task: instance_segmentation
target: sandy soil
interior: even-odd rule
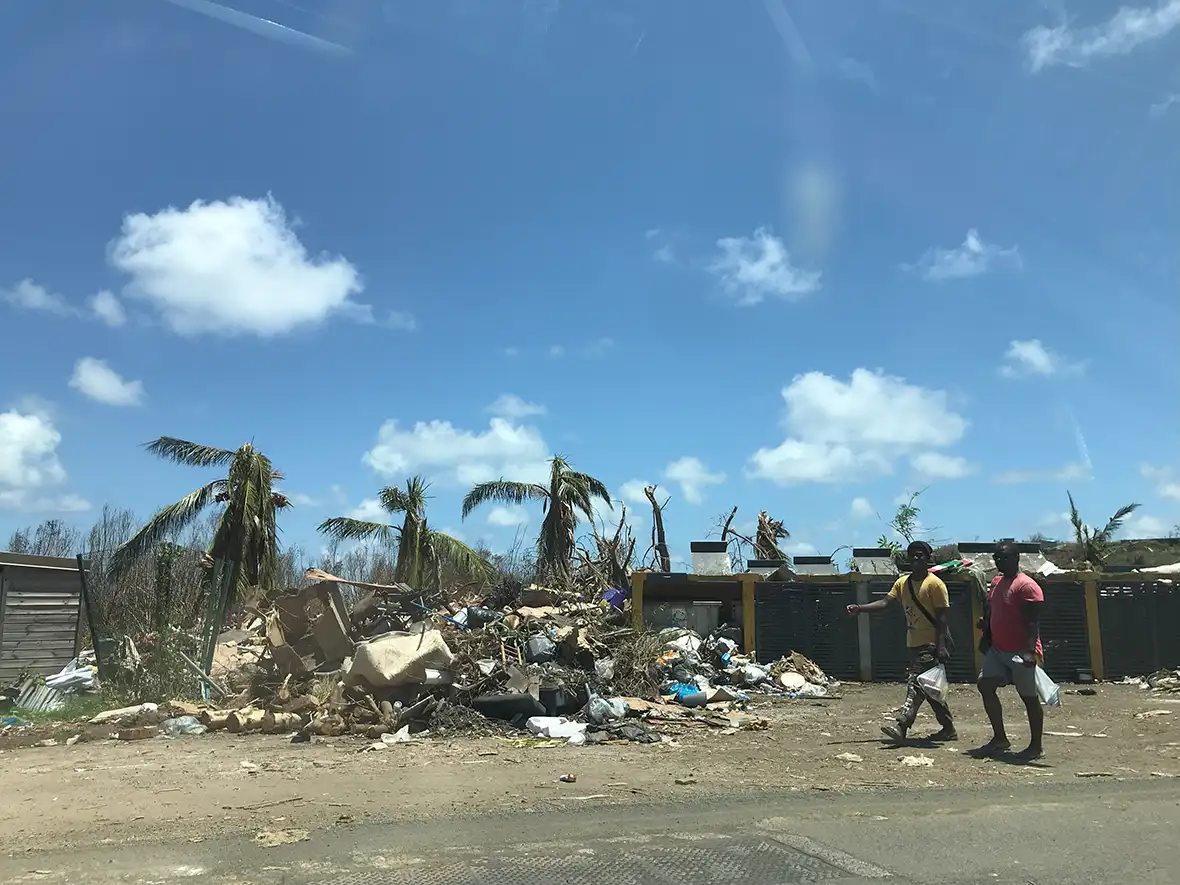
[[[281,827],[320,827],[365,820],[422,819],[466,813],[546,810],[588,804],[639,803],[737,793],[967,789],[1049,781],[1074,783],[1080,774],[1108,779],[1141,779],[1180,775],[1180,697],[1146,692],[1130,686],[1098,686],[1096,696],[1065,695],[1065,706],[1047,713],[1047,759],[1030,766],[968,758],[964,751],[984,741],[990,732],[974,689],[956,686],[951,702],[959,722],[960,742],[942,748],[916,742],[902,750],[882,744],[879,729],[903,697],[900,685],[850,685],[838,701],[763,701],[754,709],[772,720],[771,729],[723,735],[716,729],[673,729],[673,744],[543,748],[521,747],[497,738],[429,740],[360,753],[369,741],[340,737],[293,745],[282,737],[214,735],[130,742],[82,741],[74,745],[0,750],[0,773],[6,801],[0,806],[0,848],[6,851],[182,837],[197,841],[215,834]],[[1019,700],[1007,689],[1003,695],[1014,745],[1028,736]],[[908,754],[929,757],[930,766],[908,767],[899,760]],[[935,722],[925,713],[914,731],[918,735],[935,731]],[[836,758],[846,752],[858,755],[860,763]],[[560,783],[562,774],[576,774],[577,783]],[[1136,714],[1162,710],[1167,712],[1136,719]]]

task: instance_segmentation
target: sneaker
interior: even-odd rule
[[[942,728],[942,729],[929,737],[929,740],[933,742],[947,742],[956,741],[958,737],[956,729],[952,726]]]
[[[899,723],[894,725],[882,726],[881,731],[888,737],[899,744],[905,740],[907,728]]]

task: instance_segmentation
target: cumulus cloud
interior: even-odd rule
[[[123,378],[103,361],[92,357],[83,357],[76,362],[73,374],[69,382],[69,386],[95,401],[112,406],[136,406],[141,404],[144,396],[144,387],[141,381],[130,381]]]
[[[397,312],[380,318],[371,306],[351,300],[364,289],[358,270],[342,256],[310,255],[296,235],[281,206],[273,198],[253,199],[234,197],[227,201],[195,202],[185,209],[170,207],[154,214],[139,213],[125,216],[120,235],[109,247],[109,262],[131,278],[123,294],[154,309],[168,328],[186,337],[204,334],[274,336],[317,325],[335,315],[366,323],[380,322],[398,328],[412,328],[413,318]]]
[[[496,506],[488,513],[487,521],[490,525],[502,527],[513,527],[529,523],[529,514],[523,506],[514,505],[512,506]]]
[[[724,291],[739,305],[747,306],[759,304],[769,296],[794,301],[820,288],[821,273],[817,271],[804,271],[794,266],[783,241],[764,228],[758,228],[751,237],[728,237],[717,240],[718,253],[709,266],[710,271],[718,278]]]
[[[965,458],[936,452],[923,452],[911,458],[911,466],[925,478],[936,479],[954,479],[964,477],[974,472],[974,467]]]
[[[782,392],[787,408],[785,420],[788,436],[778,447],[758,449],[750,458],[749,474],[783,485],[804,482],[833,483],[889,474],[898,458],[944,449],[962,440],[969,422],[948,406],[946,393],[910,384],[901,378],[858,367],[846,382],[818,371],[796,376]]]
[[[109,326],[115,328],[125,325],[126,321],[126,313],[122,304],[114,294],[106,290],[102,290],[87,300],[91,313],[95,318]]]
[[[975,277],[996,269],[1021,267],[1021,261],[1018,247],[1005,248],[984,242],[976,229],[970,229],[961,245],[953,248],[930,247],[914,264],[902,266],[906,269],[917,272],[927,281],[938,282]]]
[[[704,493],[707,487],[723,483],[726,478],[725,473],[712,473],[698,457],[686,456],[670,462],[665,469],[664,474],[665,478],[678,485],[686,501],[691,504],[703,503]]]
[[[643,504],[648,503],[644,490],[648,486],[653,484],[645,480],[637,479],[633,479],[625,482],[620,486],[619,493],[620,499],[625,502],[635,504]]]
[[[14,409],[0,414],[0,508],[28,511],[51,512],[74,512],[89,509],[90,503],[75,494],[55,495],[46,492],[47,487],[58,486],[66,480],[66,473],[57,455],[61,435],[48,415]]]
[[[1071,362],[1045,347],[1039,339],[1011,341],[1004,357],[1004,362],[1000,369],[1000,374],[1007,378],[1017,378],[1032,375],[1047,377],[1078,373],[1082,371],[1082,364]]]
[[[543,482],[548,478],[550,450],[538,429],[494,416],[484,431],[458,429],[449,421],[437,420],[415,423],[411,429],[402,429],[395,420],[388,420],[380,428],[377,442],[364,456],[363,462],[385,477],[402,479],[409,474],[421,471],[453,484],[466,485],[501,478],[529,482]]]
[[[544,405],[528,402],[513,394],[501,394],[486,410],[496,416],[511,420],[518,420],[525,417],[545,415],[547,410]]]
[[[1135,515],[1124,525],[1122,534],[1127,537],[1150,538],[1159,538],[1167,536],[1170,527],[1164,519],[1149,515]]]
[[[365,498],[355,507],[349,511],[348,516],[353,519],[384,524],[390,524],[390,514],[383,508],[378,500],[374,498]]]
[[[1102,24],[1074,29],[1065,23],[1056,27],[1037,26],[1024,33],[1021,40],[1030,70],[1035,73],[1050,67],[1060,65],[1081,68],[1095,60],[1129,54],[1143,45],[1164,38],[1180,25],[1180,0],[1168,0],[1153,6],[1121,6],[1113,16]]]
[[[62,297],[30,279],[26,278],[8,288],[0,289],[0,300],[20,309],[47,313],[59,316],[77,316],[77,310]]]
[[[858,519],[863,519],[871,517],[875,512],[870,502],[865,497],[858,497],[853,499],[850,506],[850,513],[853,518]]]
[[[1172,468],[1156,466],[1143,461],[1140,465],[1140,474],[1154,485],[1157,493],[1162,497],[1175,500],[1180,500],[1180,484],[1172,480],[1173,474]]]

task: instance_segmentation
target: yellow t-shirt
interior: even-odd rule
[[[911,648],[936,644],[937,636],[935,627],[914,604],[907,583],[910,575],[901,575],[889,592],[888,596],[901,601],[907,622],[907,646]],[[940,578],[931,573],[922,580],[919,588],[916,580],[914,584],[920,602],[931,616],[937,618],[937,609],[949,608],[949,597],[946,585]]]

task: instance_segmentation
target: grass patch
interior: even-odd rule
[[[31,711],[15,707],[1,715],[13,715],[40,725],[62,722],[73,722],[81,720],[88,720],[104,710],[120,706],[104,693],[100,692],[93,694],[80,694],[67,697],[64,705],[60,709],[49,711]]]

